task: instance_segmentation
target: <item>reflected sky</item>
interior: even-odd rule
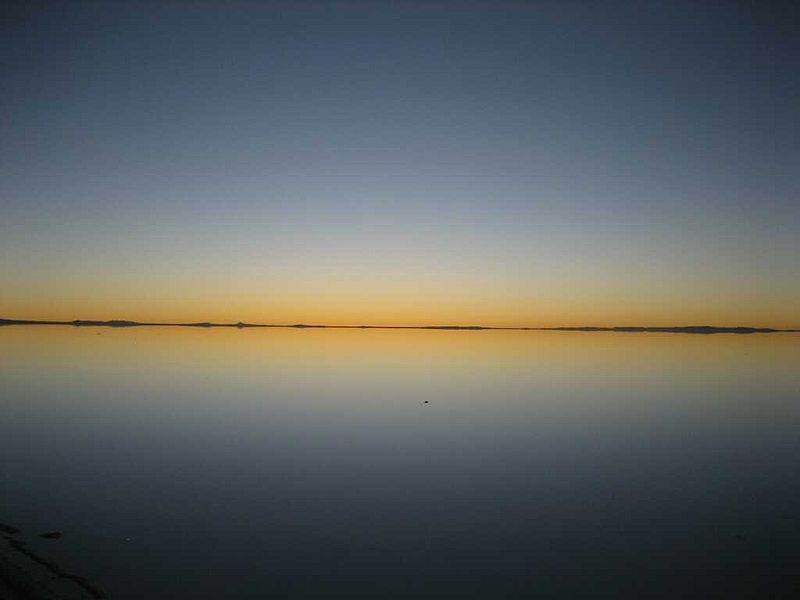
[[[63,327],[7,327],[0,330],[0,376],[3,380],[0,449],[3,455],[1,517],[28,532],[60,528],[68,534],[56,545],[33,539],[32,544],[108,587],[116,598],[169,597],[328,598],[565,597],[598,593],[669,598],[735,597],[746,590],[766,598],[785,589],[797,544],[798,407],[797,334],[761,336],[471,331],[102,329]]]

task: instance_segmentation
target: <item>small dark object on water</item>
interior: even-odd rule
[[[4,523],[0,523],[0,532],[4,533],[5,534],[14,535],[19,533],[19,529]]]
[[[39,537],[47,539],[60,539],[63,535],[63,533],[59,531],[53,531],[51,532],[46,532],[39,535]]]
[[[430,401],[426,400],[422,403],[427,404],[429,404],[429,402]]]

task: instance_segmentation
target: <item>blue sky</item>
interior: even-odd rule
[[[797,325],[800,284],[800,72],[799,11],[787,3],[187,3],[114,2],[6,5],[3,10],[0,164],[0,311],[6,316],[224,318],[390,322],[443,321],[533,324],[541,323],[712,322]]]

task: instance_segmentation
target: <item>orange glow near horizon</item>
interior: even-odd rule
[[[94,319],[98,320],[125,319],[146,322],[169,322],[184,323],[206,321],[222,323],[244,322],[270,324],[372,325],[377,326],[472,325],[507,327],[608,326],[675,326],[686,325],[753,326],[783,328],[794,328],[798,326],[790,311],[770,306],[715,306],[710,310],[703,303],[674,310],[642,301],[612,302],[609,298],[569,302],[547,301],[491,302],[487,299],[464,300],[435,298],[426,302],[420,298],[409,297],[394,299],[347,298],[337,301],[329,298],[320,303],[309,297],[265,299],[243,297],[213,302],[195,298],[174,298],[169,301],[146,303],[134,300],[117,299],[113,302],[91,299],[58,303],[34,300],[20,305],[6,304],[0,306],[0,318],[55,320]]]
[[[305,323],[335,325],[472,325],[513,327],[562,326],[664,326],[699,325],[798,328],[800,321],[794,300],[800,296],[800,280],[767,271],[756,271],[739,277],[688,272],[652,271],[637,263],[594,264],[584,251],[575,265],[562,256],[532,267],[521,263],[473,266],[455,260],[436,266],[433,258],[399,263],[379,257],[365,263],[349,256],[319,266],[314,256],[289,255],[271,262],[261,258],[238,268],[233,257],[215,257],[201,253],[185,264],[167,254],[137,269],[115,269],[113,261],[100,255],[89,270],[67,261],[60,271],[48,263],[37,270],[21,271],[0,265],[0,278],[7,283],[0,291],[0,318],[55,320],[94,319],[98,320],[121,319],[157,322],[246,322],[276,324]]]

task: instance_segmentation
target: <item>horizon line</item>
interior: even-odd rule
[[[735,334],[800,332],[800,329],[739,326],[690,325],[676,326],[552,326],[548,327],[524,326],[443,325],[361,325],[308,324],[304,323],[281,324],[248,323],[240,321],[235,323],[219,323],[206,321],[182,323],[178,322],[143,322],[119,319],[105,320],[89,320],[77,319],[69,321],[57,320],[11,319],[0,318],[0,326],[15,325],[62,325],[81,327],[111,327],[116,328],[139,327],[188,327],[211,328],[272,328],[319,329],[323,328],[334,329],[399,329],[472,331],[495,330],[537,331],[619,332],[624,333],[650,332],[667,333],[694,333],[698,334],[731,333]]]

